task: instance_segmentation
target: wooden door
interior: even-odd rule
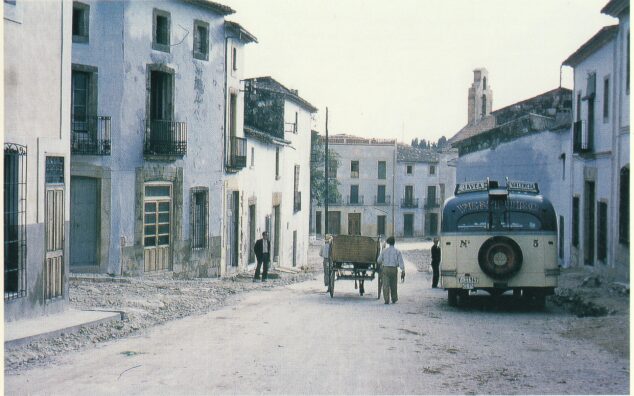
[[[45,282],[44,287],[44,296],[46,300],[54,299],[63,295],[64,279],[63,281],[64,271],[64,185],[59,186],[47,186],[46,191],[45,223],[46,231],[46,249],[44,275]]]
[[[413,236],[413,228],[414,218],[413,220],[414,215],[412,214],[404,214],[404,229],[403,233],[405,237],[409,237]]]
[[[348,216],[348,235],[361,235],[361,214],[359,213],[349,213]]]
[[[171,220],[172,216],[171,205],[171,185],[145,185],[144,210],[144,271],[149,272],[165,270],[169,270],[171,262]]]

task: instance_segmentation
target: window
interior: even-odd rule
[[[253,169],[254,165],[254,158],[255,156],[254,147],[251,148],[251,152],[250,167],[252,167]]]
[[[629,196],[629,167],[625,167],[621,168],[620,173],[619,198],[619,243],[629,246],[629,203],[630,205]]]
[[[482,108],[481,113],[482,111],[482,117],[483,117],[487,115],[487,105],[486,101],[487,101],[486,95],[482,95]]]
[[[386,186],[384,185],[378,185],[377,188],[377,195],[376,204],[385,204],[386,202]]]
[[[406,165],[406,174],[410,175],[413,174],[413,166],[411,165]]]
[[[194,39],[193,54],[194,58],[201,60],[208,60],[209,54],[209,24],[203,21],[195,20],[194,23]]]
[[[299,179],[300,165],[295,165],[294,168],[294,212],[297,212],[301,210],[301,193],[299,190]]]
[[[604,123],[608,122],[609,114],[609,77],[604,78],[603,101],[603,119]]]
[[[191,245],[192,249],[203,249],[208,247],[208,189],[204,187],[196,187],[191,190]]]
[[[597,259],[605,263],[607,256],[607,202],[598,202],[598,213],[597,236]]]
[[[436,167],[434,165],[430,165],[429,168],[429,175],[435,175]]]
[[[232,70],[235,71],[237,70],[237,49],[234,47],[232,47]]]
[[[171,25],[170,17],[170,13],[161,10],[153,9],[153,36],[152,49],[165,52],[170,52],[170,23]]]
[[[359,186],[357,185],[351,185],[350,188],[350,192],[349,203],[352,204],[358,204],[359,202]]]
[[[575,248],[579,246],[579,229],[580,223],[579,225],[580,213],[580,202],[579,197],[573,197],[572,206],[572,244]]]
[[[89,39],[89,21],[90,7],[89,5],[77,2],[73,2],[72,27],[72,41],[76,43],[88,43]]]
[[[386,233],[386,216],[384,215],[378,215],[377,218],[377,235],[385,235]]]
[[[351,161],[351,178],[359,178],[359,162],[358,160],[356,160]]]
[[[576,102],[576,121],[581,121],[581,93],[580,91],[577,95]]]
[[[27,147],[20,145],[5,143],[4,148],[4,295],[5,301],[26,296],[26,250],[27,246],[26,231],[26,181]]]
[[[279,169],[280,162],[280,158],[279,147],[276,147],[275,156],[275,176],[276,180],[280,178]]]
[[[336,159],[329,159],[328,175],[329,179],[334,178],[338,177],[337,176],[338,163]]]
[[[317,235],[321,235],[322,233],[322,212],[320,211],[316,211],[315,216],[315,232]]]
[[[295,112],[295,120],[293,130],[293,131],[296,135],[298,132],[298,112]]]
[[[386,161],[378,161],[378,179],[382,179],[382,180],[386,179]]]

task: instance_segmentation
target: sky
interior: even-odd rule
[[[409,144],[413,138],[435,141],[442,136],[449,138],[467,123],[467,94],[473,80],[473,69],[483,67],[488,70],[494,110],[560,87],[572,88],[572,69],[560,66],[563,61],[604,26],[619,23],[616,19],[599,13],[608,0],[277,0],[217,0],[237,11],[226,18],[239,23],[259,40],[248,45],[244,56],[245,77],[271,76],[287,87],[299,90],[299,95],[319,109],[315,116],[313,128],[324,134],[327,107],[329,135],[343,133],[366,137],[393,138]]]

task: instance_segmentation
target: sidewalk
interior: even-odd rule
[[[85,311],[68,308],[64,312],[36,318],[5,322],[4,327],[4,343],[5,349],[10,349],[40,339],[56,337],[63,333],[72,333],[77,332],[83,327],[95,326],[102,323],[122,319],[122,313],[110,311]]]

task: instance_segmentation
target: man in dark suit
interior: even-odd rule
[[[262,238],[256,241],[254,247],[254,251],[257,260],[257,264],[254,277],[252,282],[259,280],[261,267],[262,269],[262,281],[265,282],[267,281],[268,268],[270,260],[270,242],[268,239],[268,234],[266,231],[262,233]]]
[[[433,272],[432,283],[432,288],[437,288],[439,279],[439,267],[441,259],[441,250],[438,244],[439,240],[436,236],[433,240],[433,245],[431,249],[431,253],[432,259],[431,264]]]

